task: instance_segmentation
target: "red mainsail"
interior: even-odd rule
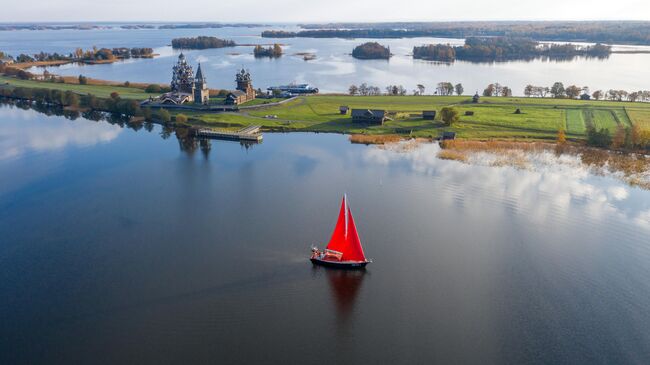
[[[366,259],[350,209],[347,203],[347,198],[344,196],[336,226],[333,233],[330,241],[326,248],[329,250],[336,251],[342,253],[341,261],[366,261]]]

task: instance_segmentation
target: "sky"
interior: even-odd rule
[[[650,0],[550,0],[542,1],[520,0],[400,0],[236,0],[191,0],[187,1],[169,0],[25,0],[18,1],[0,0],[6,3],[0,16],[0,22],[34,22],[129,21],[161,21],[170,22],[199,21],[222,22],[300,22],[361,21],[373,22],[390,21],[443,21],[466,20],[650,20]]]

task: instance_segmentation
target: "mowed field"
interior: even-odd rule
[[[258,124],[270,129],[283,130],[378,134],[408,134],[418,137],[434,137],[445,131],[455,131],[460,138],[483,139],[555,139],[560,128],[565,130],[568,138],[577,140],[586,138],[587,128],[607,129],[613,134],[619,125],[628,127],[637,122],[650,130],[650,104],[590,101],[524,98],[482,98],[480,104],[473,104],[470,97],[464,96],[443,97],[439,96],[337,96],[321,95],[301,97],[284,105],[245,111],[237,115],[201,114],[193,116],[198,120],[223,128],[237,128],[251,124]],[[355,108],[388,110],[393,118],[382,126],[368,126],[351,123],[351,116],[338,113],[340,105]],[[452,106],[459,110],[461,116],[459,122],[450,127],[444,126],[438,115],[434,121],[422,120],[421,113],[425,110],[439,110],[446,106]],[[272,120],[266,116],[278,117]],[[518,108],[521,113],[515,113]]]

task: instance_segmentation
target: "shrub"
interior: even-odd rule
[[[161,88],[160,85],[155,84],[151,84],[146,87],[145,92],[150,93],[159,93],[161,92]]]
[[[176,123],[183,124],[187,123],[188,119],[188,118],[186,115],[182,114],[178,114],[177,116],[176,114],[175,121]]]
[[[587,141],[588,145],[598,147],[608,147],[611,145],[612,141],[609,130],[604,128],[597,130],[594,128],[589,128],[587,132]]]
[[[452,107],[443,107],[440,112],[441,116],[441,118],[445,124],[450,125],[454,124],[454,123],[458,122],[459,118],[459,114],[458,110]]]

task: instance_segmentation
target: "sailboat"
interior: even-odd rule
[[[361,269],[366,267],[366,265],[372,261],[366,258],[360,241],[355,223],[349,207],[346,194],[344,196],[342,202],[338,219],[331,238],[325,250],[321,251],[317,248],[312,248],[312,254],[310,259],[312,264],[345,269]]]

